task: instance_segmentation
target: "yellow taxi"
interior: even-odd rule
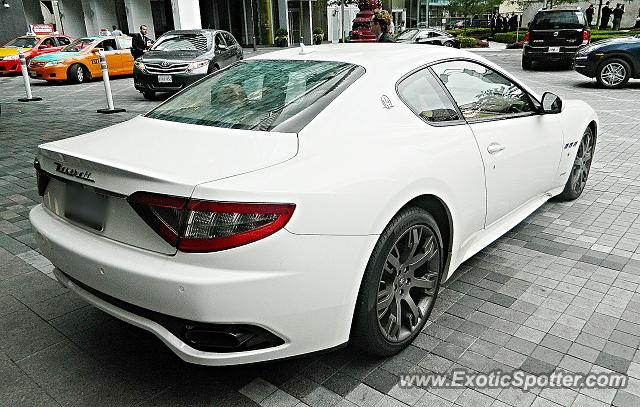
[[[125,36],[114,37],[110,36],[100,36],[96,37],[86,37],[75,40],[61,51],[36,57],[31,60],[28,67],[29,76],[35,79],[42,79],[48,81],[68,81],[72,83],[81,83],[97,77],[101,77],[102,73],[99,55],[96,53],[101,48],[104,52],[110,76],[132,75],[134,59],[130,51],[131,43],[131,37]]]

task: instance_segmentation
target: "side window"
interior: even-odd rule
[[[66,37],[57,37],[58,42],[60,46],[64,46],[69,45],[71,41]]]
[[[48,37],[50,38],[46,38],[41,44],[47,47],[56,47],[55,41],[53,37]]]
[[[221,33],[218,33],[215,38],[215,41],[216,47],[220,45],[226,45],[226,44],[223,37]]]
[[[527,94],[519,87],[498,73],[477,63],[466,61],[452,61],[433,65],[432,69],[445,85],[455,100],[462,113],[466,119],[476,119],[491,118],[514,114],[518,114],[535,111]]]
[[[438,82],[428,70],[424,69],[411,75],[403,80],[398,86],[398,92],[400,97],[414,113],[424,120],[431,123],[457,121],[461,119],[455,107]]]
[[[116,39],[108,39],[110,40],[105,40],[98,44],[96,48],[103,48],[105,52],[106,51],[112,51],[117,50],[117,46],[115,40]]]
[[[232,46],[235,45],[235,40],[231,34],[226,32],[224,32],[222,33],[226,42],[228,46]]]

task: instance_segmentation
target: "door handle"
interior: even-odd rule
[[[493,154],[495,154],[505,149],[505,146],[501,144],[496,143],[492,143],[488,145],[487,149],[488,153]]]

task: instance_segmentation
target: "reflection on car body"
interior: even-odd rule
[[[176,92],[201,79],[208,74],[227,67],[243,58],[243,51],[236,39],[228,31],[207,29],[196,30],[176,30],[167,32],[160,37],[149,51],[136,61],[134,72],[134,86],[147,98],[152,100],[157,92]]]
[[[100,59],[96,52],[101,49],[104,53],[110,76],[118,76],[131,75],[133,71],[133,57],[130,52],[131,42],[131,37],[125,36],[114,37],[96,36],[79,38],[58,52],[33,58],[28,66],[29,74],[32,78],[50,81],[68,81],[72,83],[81,83],[96,78],[101,78],[101,71]]]

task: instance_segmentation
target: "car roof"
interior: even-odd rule
[[[538,10],[538,13],[542,13],[559,12],[565,12],[570,11],[577,12],[581,12],[582,10],[578,8],[574,7],[565,7],[567,8],[561,7],[557,7],[559,8],[545,9]]]
[[[307,53],[301,55],[301,48],[295,47],[280,51],[270,52],[249,59],[261,59],[331,61],[349,63],[362,66],[369,72],[382,73],[396,77],[434,61],[450,58],[468,58],[476,60],[482,60],[472,53],[452,48],[433,45],[416,46],[415,44],[399,43],[349,43],[345,44],[328,44],[310,47],[306,47]]]
[[[187,30],[172,30],[165,33],[166,34],[191,34],[210,33],[214,33],[223,31],[225,30],[213,29],[191,29]]]

